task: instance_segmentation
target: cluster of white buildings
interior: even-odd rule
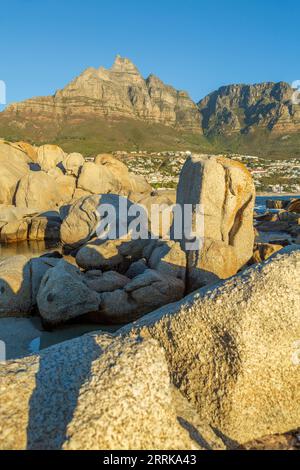
[[[246,165],[253,176],[257,190],[278,193],[286,192],[295,193],[300,193],[300,158],[293,158],[282,160],[265,159],[257,156],[233,154],[223,156],[239,161]],[[177,186],[180,171],[189,152],[183,151],[175,151],[149,152],[144,150],[128,152],[122,151],[114,152],[114,155],[123,159],[131,171],[144,175],[153,186],[165,188],[173,188]]]

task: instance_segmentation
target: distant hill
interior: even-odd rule
[[[264,83],[253,85],[231,85],[222,87],[207,96],[198,103],[198,108],[202,117],[202,124],[203,132],[207,135],[219,135],[250,134],[260,130],[266,130],[273,134],[282,134],[300,132],[300,106],[292,104],[291,100],[293,93],[291,86],[284,82],[277,83]]]
[[[300,106],[291,104],[293,89],[286,83],[263,83],[255,85],[231,85],[223,87],[207,96],[197,104],[192,101],[188,94],[163,83],[160,79],[153,75],[144,79],[131,61],[118,55],[111,69],[98,68],[88,68],[64,88],[51,96],[33,98],[9,105],[0,115],[0,137],[12,140],[29,140],[35,143],[51,142],[60,144],[68,151],[77,150],[87,154],[103,151],[144,149],[148,150],[187,149],[210,152],[221,151],[236,151],[276,157],[300,156]]]

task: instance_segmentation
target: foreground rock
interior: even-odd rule
[[[299,355],[300,321],[300,262],[300,247],[293,249],[287,247],[264,263],[250,268],[213,289],[205,288],[175,304],[163,308],[148,315],[136,323],[121,330],[120,334],[137,333],[142,336],[155,338],[165,350],[173,381],[207,421],[231,440],[242,443],[270,434],[281,433],[297,428],[300,422],[300,378]]]
[[[300,250],[288,248],[272,257],[266,263],[251,268],[214,288],[204,288],[177,303],[151,313],[134,324],[126,326],[115,337],[102,334],[91,334],[57,345],[34,356],[0,365],[1,382],[0,417],[5,426],[0,427],[0,448],[8,449],[183,449],[235,447],[267,435],[285,432],[300,425],[300,377],[298,340],[300,336],[300,291],[296,288],[300,280]],[[175,383],[185,398],[173,387]]]
[[[255,189],[251,175],[242,164],[222,157],[213,157],[198,155],[193,155],[187,159],[181,172],[177,192],[177,202],[184,210],[185,204],[192,204],[194,209],[191,229],[195,230],[196,215],[195,210],[197,203],[202,213],[203,230],[197,235],[204,237],[204,246],[199,249],[187,249],[188,238],[186,234],[181,246],[187,251],[188,263],[188,287],[190,291],[207,284],[217,278],[223,279],[235,274],[239,269],[245,265],[252,256],[254,240],[253,219],[253,213],[255,198]]]
[[[192,450],[210,448],[221,449],[225,446],[219,437],[195,414],[194,410],[178,391],[171,385],[164,353],[156,341],[138,338],[114,340],[106,335],[89,335],[52,347],[38,355],[0,365],[1,385],[0,415],[7,425],[0,427],[0,449],[38,449],[93,450],[177,449]]]

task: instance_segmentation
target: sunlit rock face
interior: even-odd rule
[[[300,113],[299,106],[293,103],[293,95],[295,91],[288,83],[282,82],[275,83],[269,82],[252,85],[246,85],[240,84],[224,86],[208,95],[198,103],[199,110],[203,119],[202,124],[205,134],[232,134],[239,133],[246,134],[251,133],[257,130],[267,130],[273,133],[285,133],[299,131],[300,127]]]
[[[12,120],[21,116],[26,120],[31,120],[36,116],[40,122],[55,121],[56,125],[65,118],[76,123],[92,117],[121,118],[128,118],[139,119],[155,123],[159,123],[185,130],[201,133],[200,122],[200,116],[197,106],[190,98],[186,92],[178,91],[174,88],[165,84],[158,78],[152,75],[144,79],[134,64],[128,59],[117,56],[113,65],[110,69],[90,67],[72,81],[64,88],[58,91],[52,96],[34,98],[18,103],[11,104],[7,109],[4,114]]]

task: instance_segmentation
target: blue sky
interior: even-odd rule
[[[7,101],[12,102],[39,95],[52,94],[89,66],[111,66],[116,54],[130,58],[138,67],[144,76],[153,73],[177,88],[187,90],[195,101],[222,85],[232,83],[249,83],[284,80],[290,82],[300,78],[300,63],[299,59],[300,39],[299,25],[300,11],[300,2],[289,0],[282,2],[271,0],[209,0],[105,0],[2,0],[0,13],[1,23],[0,32],[1,56],[0,79],[5,81],[7,86]]]

